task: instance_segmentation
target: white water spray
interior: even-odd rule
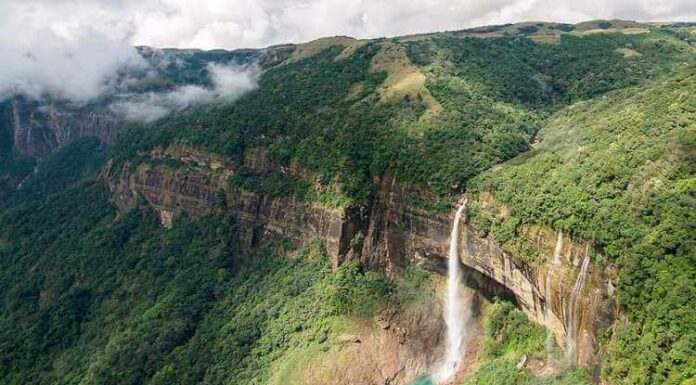
[[[444,306],[444,318],[446,326],[446,349],[444,358],[434,375],[434,379],[439,383],[445,383],[451,380],[455,374],[458,365],[463,358],[462,344],[466,335],[466,327],[467,317],[465,300],[463,294],[462,275],[458,251],[459,247],[459,224],[462,212],[466,208],[467,202],[465,200],[456,212],[450,238],[448,269],[448,278],[447,289]]]
[[[558,229],[557,236],[557,241],[553,253],[552,262],[547,271],[545,282],[545,316],[547,324],[546,345],[547,356],[550,358],[555,341],[554,340],[554,335],[550,325],[553,317],[552,306],[551,279],[552,279],[553,271],[555,266],[560,264],[561,260],[561,253],[563,245],[563,238],[562,231]]]
[[[581,267],[572,290],[568,307],[567,328],[567,341],[566,360],[571,365],[575,365],[577,360],[577,337],[579,320],[576,316],[576,310],[578,297],[583,287],[589,266],[590,259],[587,254],[582,261]]]
[[[558,230],[557,235],[557,240],[553,254],[553,258],[552,261],[553,265],[557,265],[561,263],[560,256],[563,246],[563,235],[561,230]]]

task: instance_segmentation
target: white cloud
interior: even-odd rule
[[[363,38],[458,29],[486,24],[497,24],[530,20],[577,22],[592,19],[609,19],[613,18],[669,21],[673,20],[696,21],[696,3],[692,0],[434,0],[212,0],[205,1],[185,0],[151,0],[142,7],[137,17],[135,38],[139,43],[157,46],[215,48],[261,47],[273,44],[305,41],[329,35],[346,35]]]
[[[260,74],[260,69],[256,66],[246,66],[230,65],[210,64],[208,68],[211,75],[211,80],[214,86],[213,90],[217,97],[225,99],[235,99],[243,94],[256,88],[258,77]]]
[[[97,96],[110,86],[109,82],[113,81],[118,69],[124,66],[143,66],[144,62],[132,47],[133,26],[123,21],[102,7],[80,2],[55,3],[7,1],[0,3],[0,97],[19,91],[35,96],[49,93],[80,102]]]
[[[696,21],[696,0],[365,0],[1,0],[0,5],[0,97],[17,90],[34,95],[48,93],[65,97],[75,101],[84,101],[98,95],[113,85],[115,73],[119,67],[144,65],[131,46],[138,44],[165,47],[228,48],[259,47],[288,42],[301,42],[328,35],[346,35],[365,38],[457,29],[480,25],[532,20],[571,22],[601,18]]]
[[[119,95],[120,100],[111,104],[110,108],[113,112],[129,121],[151,122],[159,119],[172,112],[181,111],[191,106],[209,104],[218,101],[232,101],[255,88],[260,71],[256,65],[244,66],[232,64],[227,65],[211,64],[208,67],[212,88],[194,85],[185,85],[166,92],[151,92],[140,94]]]

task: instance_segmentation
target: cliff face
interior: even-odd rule
[[[115,205],[122,210],[128,210],[136,204],[137,197],[141,196],[158,211],[163,226],[171,228],[174,218],[183,213],[194,217],[217,210],[223,210],[236,219],[235,232],[236,244],[232,245],[242,251],[253,250],[263,238],[286,239],[298,245],[316,239],[324,241],[334,267],[342,263],[339,259],[349,254],[350,242],[360,222],[359,213],[352,210],[333,210],[306,203],[294,197],[269,197],[239,188],[231,184],[227,179],[237,171],[217,158],[192,149],[178,146],[172,146],[163,151],[151,154],[154,159],[168,158],[196,165],[177,168],[163,165],[142,164],[134,168],[128,165],[117,169],[109,162],[103,173],[112,192]],[[269,165],[263,152],[250,151],[243,166],[255,172],[263,172]]]
[[[602,256],[589,257],[591,245],[587,243],[576,243],[547,228],[525,227],[519,236],[534,247],[540,258],[539,262],[529,263],[519,256],[504,249],[491,235],[478,231],[468,218],[463,218],[467,225],[461,226],[459,255],[464,265],[476,272],[473,276],[481,289],[492,295],[505,291],[514,295],[518,305],[532,320],[545,326],[552,331],[557,342],[565,349],[568,362],[598,367],[598,333],[611,324],[616,312],[613,296],[616,271]],[[405,263],[419,264],[425,268],[443,270],[448,249],[452,215],[433,215],[403,202],[404,189],[389,176],[380,180],[379,196],[372,207],[368,232],[362,253],[364,262],[368,265],[388,268]]]
[[[20,98],[16,98],[11,101],[10,127],[12,127],[12,139],[15,150],[25,155],[38,156],[44,156],[78,138],[92,136],[97,137],[103,142],[108,144],[112,142],[124,126],[124,122],[104,109],[83,109],[51,104],[45,104],[37,106],[35,102],[29,102]]]
[[[132,208],[140,195],[158,211],[163,225],[171,226],[174,219],[182,213],[195,217],[219,209],[235,218],[236,247],[243,251],[253,250],[263,239],[282,238],[297,244],[320,239],[325,245],[334,267],[353,259],[359,259],[365,267],[389,272],[410,262],[431,270],[444,270],[452,218],[448,215],[435,215],[406,203],[404,197],[411,191],[388,174],[375,181],[379,192],[370,206],[345,209],[331,209],[290,197],[268,197],[233,186],[227,179],[237,171],[218,157],[182,146],[172,146],[167,149],[151,153],[152,164],[144,163],[136,167],[107,165],[103,174],[113,193],[113,201],[122,211]],[[612,296],[613,288],[611,269],[600,269],[586,257],[590,245],[570,242],[548,229],[528,228],[520,235],[536,246],[542,262],[532,264],[504,250],[490,235],[477,232],[465,217],[466,225],[461,227],[460,257],[464,265],[475,271],[483,290],[504,290],[514,294],[519,307],[533,320],[551,329],[558,343],[567,349],[569,361],[593,366],[597,365],[597,332],[610,323],[614,313]],[[275,168],[307,179],[307,173],[295,168],[282,168],[269,162],[262,150],[248,150],[243,166],[256,174]],[[191,166],[175,168],[156,161],[166,158],[175,159]]]
[[[527,264],[515,255],[505,252],[492,236],[479,233],[469,224],[461,234],[466,240],[460,253],[463,263],[506,287],[514,294],[518,305],[532,320],[544,325],[553,332],[556,340],[566,351],[566,356],[569,362],[595,366],[599,364],[597,354],[599,347],[597,336],[602,329],[609,326],[615,314],[614,302],[612,298],[614,287],[612,269],[603,270],[598,267],[601,263],[589,263],[591,259],[587,255],[588,245],[574,243],[567,241],[561,244],[558,260],[554,263],[552,256],[555,248],[554,233],[550,230],[537,228],[522,235],[535,242],[540,252],[547,257],[545,262],[533,265]]]

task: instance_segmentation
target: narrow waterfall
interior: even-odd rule
[[[554,341],[554,335],[550,326],[551,324],[553,314],[552,309],[552,302],[551,283],[554,267],[562,262],[560,256],[563,245],[563,238],[562,231],[558,229],[557,240],[552,257],[552,262],[547,271],[545,282],[545,305],[544,303],[545,311],[545,316],[547,325],[546,346],[547,353],[549,357],[553,349]]]
[[[563,235],[561,230],[558,230],[557,236],[557,240],[553,254],[553,258],[552,261],[553,265],[557,265],[560,264],[560,255],[562,250],[563,244]]]
[[[456,372],[458,365],[463,358],[462,344],[466,335],[466,323],[468,319],[466,302],[463,293],[462,274],[459,257],[459,224],[462,212],[466,207],[468,201],[464,201],[457,210],[455,215],[451,233],[448,259],[448,276],[447,289],[444,300],[444,317],[446,328],[446,346],[445,355],[434,375],[434,379],[439,383],[446,383],[452,379]]]
[[[546,332],[546,351],[549,356],[553,350],[554,342],[554,335],[553,331],[551,327],[552,317],[551,286],[550,282],[552,277],[552,268],[549,268],[546,275],[545,290],[545,316],[547,325]]]
[[[590,259],[588,255],[586,255],[583,260],[580,269],[570,296],[570,300],[568,306],[567,321],[567,340],[566,359],[569,364],[574,365],[577,360],[576,354],[577,350],[577,346],[578,320],[576,316],[577,300],[580,293],[583,287],[589,265]]]

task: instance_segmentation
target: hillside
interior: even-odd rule
[[[126,123],[108,107],[121,93],[78,107],[61,100],[31,100],[18,95],[0,104],[0,382],[11,384],[424,384],[442,354],[444,273],[455,206],[468,199],[458,256],[465,267],[469,316],[465,359],[456,377],[456,384],[690,384],[696,374],[696,319],[692,310],[696,300],[696,178],[696,29],[688,24],[647,24],[613,20],[570,24],[533,22],[373,40],[337,37],[261,50],[217,51],[138,49],[157,71],[138,78],[127,95],[147,94],[185,85],[211,86],[208,63],[257,63],[261,71],[258,86],[235,101],[194,105],[149,122]]]

